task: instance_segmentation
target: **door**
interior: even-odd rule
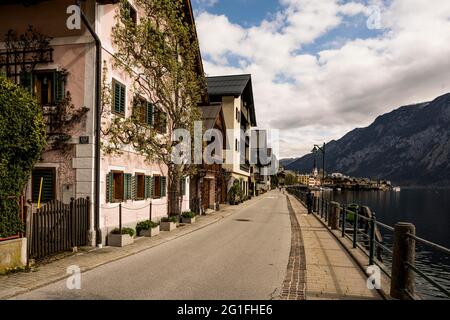
[[[202,185],[203,185],[202,192],[202,207],[205,212],[209,207],[210,199],[210,181],[206,179],[204,179]]]

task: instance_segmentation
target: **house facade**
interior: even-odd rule
[[[0,4],[0,44],[0,70],[12,80],[29,89],[42,106],[48,127],[49,142],[40,162],[36,166],[25,192],[26,198],[35,205],[39,197],[43,204],[56,200],[67,203],[73,198],[94,198],[95,180],[95,100],[98,93],[95,89],[96,49],[94,39],[82,23],[80,28],[71,29],[67,27],[69,7],[75,5],[73,0],[53,1],[33,1],[31,5],[23,5],[18,1],[5,1]],[[130,146],[122,146],[119,153],[107,153],[101,150],[100,167],[100,206],[99,227],[101,231],[101,243],[106,244],[108,233],[119,224],[119,203],[122,208],[122,225],[135,227],[137,222],[151,218],[156,221],[167,215],[167,167],[161,163],[150,163]],[[90,26],[98,36],[101,43],[101,55],[102,83],[106,83],[111,90],[111,109],[102,110],[102,127],[116,117],[129,117],[136,107],[143,108],[143,125],[151,126],[163,133],[166,129],[164,110],[159,110],[153,103],[155,97],[138,96],[134,90],[135,84],[124,71],[113,66],[114,47],[111,38],[111,33],[118,7],[117,0],[103,1],[86,0],[81,6]],[[190,209],[189,182],[189,178],[183,180],[182,211]],[[90,243],[96,244],[92,203],[90,218]],[[138,22],[141,10],[130,0],[130,16]],[[193,15],[190,1],[186,0],[186,12],[193,24]],[[19,38],[27,34],[34,42],[19,42]],[[25,56],[17,57],[25,49],[30,53]],[[203,74],[200,57],[199,73]],[[103,143],[106,138],[102,135],[101,139]]]
[[[208,162],[203,159],[203,164],[199,165],[198,172],[190,179],[190,185],[191,209],[197,213],[205,213],[209,210],[218,210],[220,205],[227,201],[227,184],[228,176],[226,171],[223,167],[224,156],[223,151],[226,150],[226,141],[223,139],[220,150],[214,150],[214,154],[210,154],[211,160],[214,160],[214,163]],[[221,103],[212,103],[200,107],[202,115],[203,135],[209,131],[214,130],[221,133],[224,138],[226,134],[226,128],[222,105]],[[212,146],[216,138],[208,137],[203,143],[203,149],[207,150],[208,145]]]
[[[241,190],[245,196],[251,195],[251,167],[250,163],[251,141],[251,128],[257,126],[252,86],[251,75],[247,74],[241,75],[206,77],[209,98],[211,102],[216,102],[221,103],[227,131],[226,139],[227,143],[227,148],[225,151],[225,162],[223,166],[226,171],[231,175],[227,182],[227,191],[231,188],[235,180],[239,181]]]

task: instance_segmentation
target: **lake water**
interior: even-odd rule
[[[410,222],[416,226],[416,235],[420,237],[450,249],[450,189],[403,189],[399,192],[387,191],[359,191],[325,192],[328,198],[332,198],[336,201],[345,204],[357,203],[361,205],[369,206],[376,215],[378,221],[393,226],[398,222]],[[450,255],[439,252],[427,246],[418,245],[416,254],[417,260],[416,266],[422,271],[426,273],[450,290]],[[417,283],[416,287],[419,294],[425,298],[443,298],[442,294],[431,287],[416,274]],[[381,230],[385,241],[391,248],[392,240],[392,232]],[[385,263],[389,265],[391,257],[385,256]]]

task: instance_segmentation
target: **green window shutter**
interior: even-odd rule
[[[166,195],[166,177],[161,177],[161,185],[160,183],[161,189],[161,197],[165,197]]]
[[[186,194],[186,178],[182,178],[181,181],[181,193],[184,197]]]
[[[121,87],[120,108],[120,113],[124,114],[125,113],[125,109],[126,93],[126,87],[122,85],[119,87]]]
[[[152,197],[152,177],[150,176],[145,176],[145,180],[144,187],[145,188],[144,193],[144,197],[147,199]]]
[[[154,122],[154,118],[153,105],[151,102],[147,102],[146,115],[146,123],[151,126],[152,126]]]
[[[131,199],[132,191],[132,175],[130,174],[124,174],[124,189],[123,187],[124,193],[124,200],[128,200]]]
[[[33,183],[32,188],[32,198],[33,202],[37,203],[39,198],[41,178],[43,178],[42,190],[41,199],[41,203],[48,202],[54,200],[55,190],[55,173],[54,169],[35,169],[32,173],[32,179]]]
[[[65,98],[65,86],[66,76],[64,72],[58,71],[54,73],[54,95],[55,103],[59,103],[61,100]]]
[[[167,133],[167,114],[165,112],[161,112],[161,133]]]
[[[151,177],[151,193],[150,191],[151,198],[154,198],[155,196],[155,177]]]
[[[136,175],[132,177],[131,182],[131,199],[136,200],[137,196],[137,194],[136,189],[137,179]]]
[[[114,112],[119,113],[120,113],[120,86],[119,84],[115,82],[114,85]]]
[[[114,81],[113,92],[114,90],[114,112],[121,114],[125,114],[125,102],[126,90],[125,86],[124,86],[118,82]]]
[[[26,89],[27,91],[32,92],[32,73],[27,71],[20,73],[20,85]]]
[[[108,173],[106,176],[106,202],[112,202],[113,200],[113,175],[112,173]]]
[[[127,174],[124,174],[123,179],[123,199],[125,200],[129,199],[127,197],[128,185]]]

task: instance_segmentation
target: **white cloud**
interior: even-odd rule
[[[195,0],[198,7],[199,6],[201,8],[213,7],[214,6],[218,3],[218,0]]]
[[[450,91],[450,44],[448,36],[450,32],[450,0],[435,0],[432,4],[426,0],[394,0],[386,7],[381,6],[381,22],[384,29],[383,35],[368,39],[337,39],[335,46],[314,55],[304,53],[302,49],[331,30],[342,25],[346,17],[361,14],[368,16],[371,8],[361,3],[336,0],[281,0],[284,9],[277,13],[273,20],[265,20],[258,26],[247,28],[231,23],[226,16],[220,16],[202,12],[196,17],[202,53],[205,59],[205,70],[210,75],[233,74],[247,72],[252,74],[258,125],[281,129],[282,142],[281,146],[282,156],[298,156],[310,150],[313,144],[338,138],[352,128],[367,125],[377,116],[401,105],[428,100]],[[230,57],[243,61],[240,66],[231,65]]]

